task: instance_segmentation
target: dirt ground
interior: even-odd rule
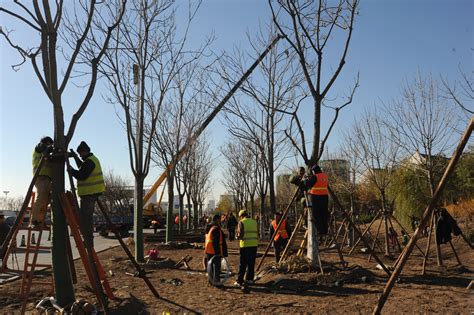
[[[190,314],[194,313],[215,314],[230,312],[234,314],[301,313],[331,314],[335,313],[366,314],[371,313],[388,279],[385,273],[377,269],[375,260],[368,261],[368,255],[358,249],[348,257],[348,248],[344,248],[345,258],[349,265],[347,270],[342,270],[335,249],[323,250],[321,254],[325,271],[324,275],[314,272],[289,273],[268,268],[274,260],[273,255],[266,258],[261,269],[266,271],[254,285],[249,286],[250,292],[246,293],[233,286],[235,275],[225,283],[224,290],[210,286],[202,265],[203,249],[183,248],[189,246],[168,246],[151,242],[146,248],[157,247],[162,261],[155,266],[147,267],[147,275],[159,293],[161,298],[155,298],[141,278],[126,274],[135,273],[122,248],[118,247],[100,253],[99,257],[105,270],[114,272],[108,278],[116,299],[110,302],[109,314],[173,314]],[[459,266],[449,245],[441,245],[445,267],[439,267],[436,262],[435,247],[431,247],[431,255],[425,276],[420,276],[422,265],[422,255],[416,248],[404,269],[402,277],[393,290],[383,310],[384,314],[418,313],[465,314],[474,312],[473,291],[465,289],[474,277],[474,252],[459,236],[452,240],[463,266]],[[20,301],[17,294],[20,284],[19,280],[0,286],[0,313],[20,312]],[[76,297],[96,303],[79,259],[75,263],[79,280],[76,286]],[[36,302],[49,294],[46,288],[34,286],[27,309],[32,311]],[[234,273],[238,270],[238,242],[229,242],[230,253],[228,260]],[[177,269],[170,266],[189,254],[193,259],[188,263],[192,270],[187,270],[183,267]],[[380,258],[390,266],[395,259],[378,254]],[[418,243],[424,251],[427,238],[422,238]],[[38,277],[51,277],[51,271],[45,271]],[[264,252],[266,243],[259,247],[259,252]]]

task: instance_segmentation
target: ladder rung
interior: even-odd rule
[[[38,267],[44,267],[49,268],[53,266],[50,264],[38,264],[38,263],[36,264],[28,263],[28,266],[35,266],[35,268]]]
[[[39,246],[37,249],[35,244],[34,243],[32,247],[31,245],[26,247],[26,251],[31,252],[29,253],[34,252],[37,250],[50,250],[53,248],[49,246]]]
[[[49,285],[53,286],[54,284],[53,282],[39,281],[32,281],[32,284],[38,284],[45,285]]]

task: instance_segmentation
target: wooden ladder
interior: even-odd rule
[[[26,306],[31,290],[33,282],[33,278],[36,268],[50,268],[53,266],[50,264],[41,264],[37,263],[38,255],[40,251],[45,250],[51,252],[51,246],[42,246],[41,241],[42,235],[44,230],[49,230],[42,225],[40,228],[34,228],[28,225],[27,232],[27,238],[26,245],[24,266],[22,276],[22,280],[20,290],[20,296],[22,300],[22,304],[21,313],[24,314]],[[50,293],[53,294],[54,292],[54,283],[52,279],[48,281],[34,281],[34,284],[39,285],[47,285],[51,287]],[[36,231],[37,231],[37,237],[36,242],[32,242]]]
[[[99,302],[102,307],[106,307],[105,302],[102,296],[102,288],[105,292],[108,299],[113,299],[114,297],[112,290],[107,280],[105,272],[98,258],[97,254],[93,248],[89,249],[91,256],[88,254],[79,230],[78,219],[72,205],[75,204],[71,191],[66,193],[62,193],[60,197],[61,203],[66,219],[71,230],[71,233],[74,239],[89,281]],[[96,273],[99,279],[96,282]]]

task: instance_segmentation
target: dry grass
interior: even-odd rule
[[[446,207],[451,215],[456,219],[460,219],[464,221],[472,221],[474,218],[474,199],[463,201],[462,201],[457,204],[453,204]]]

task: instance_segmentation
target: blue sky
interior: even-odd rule
[[[332,92],[334,96],[346,93],[357,73],[360,72],[360,87],[351,106],[342,112],[335,131],[328,144],[329,151],[335,150],[340,139],[339,132],[366,108],[388,101],[400,94],[400,85],[404,80],[413,78],[417,73],[431,74],[437,79],[441,75],[452,80],[459,79],[458,65],[468,73],[473,71],[474,36],[473,32],[474,2],[466,0],[441,1],[401,0],[384,1],[362,0],[346,65]],[[9,197],[16,197],[24,195],[31,179],[31,155],[33,147],[42,135],[51,135],[53,130],[52,109],[33,72],[30,64],[26,64],[17,72],[12,71],[10,65],[18,61],[17,54],[1,39],[0,44],[0,191],[9,190]],[[269,12],[267,0],[205,0],[194,24],[192,39],[198,44],[203,35],[214,31],[217,39],[213,46],[214,50],[230,52],[233,47],[248,48],[246,33],[257,29],[259,24],[268,22]],[[108,92],[99,84],[92,101],[79,122],[71,145],[75,149],[81,140],[87,141],[96,155],[100,158],[105,169],[112,169],[132,182],[132,176],[129,165],[125,132],[116,117],[114,107],[105,103],[101,97]],[[215,152],[226,139],[226,129],[218,120],[210,125],[209,132]],[[68,127],[72,108],[68,103],[74,104],[74,100],[79,99],[84,91],[70,86],[64,105],[66,114],[65,123]],[[224,190],[220,181],[219,167],[214,175],[214,190],[210,198],[217,199]],[[151,185],[162,171],[153,168],[145,183]],[[325,56],[330,62],[338,60],[329,54]],[[6,21],[0,16],[0,26]],[[8,24],[12,29],[20,26]],[[28,34],[22,34],[23,38],[28,38]]]

